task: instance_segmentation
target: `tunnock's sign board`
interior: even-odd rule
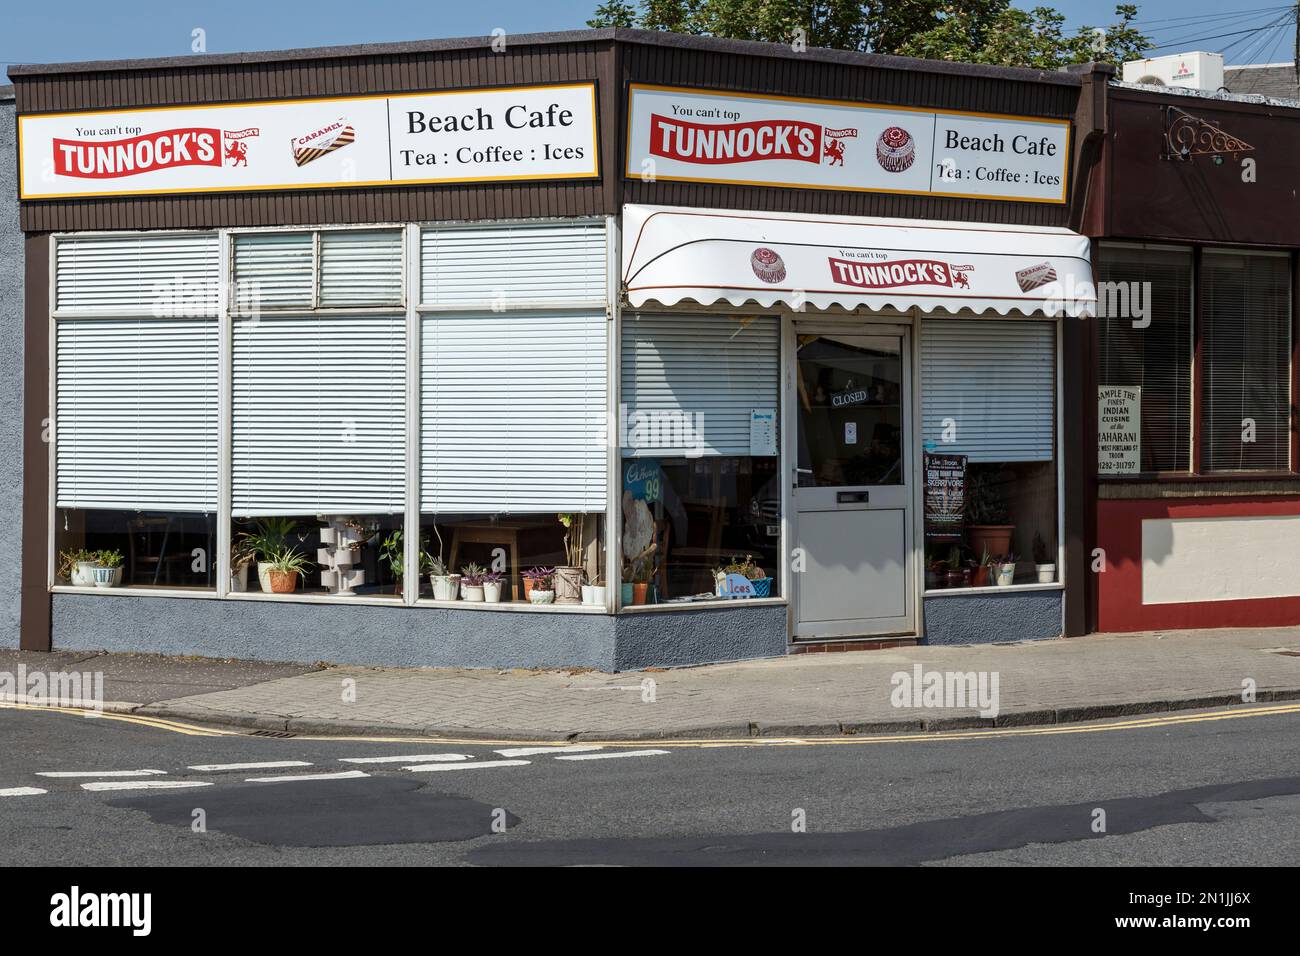
[[[567,85],[73,113],[24,115],[19,118],[20,199],[34,199],[251,190],[346,187],[423,183],[598,178],[594,83]]]
[[[633,84],[631,88],[625,175],[634,178],[937,195],[1057,203],[1066,202],[1069,121],[868,105],[848,102],[760,96]]]

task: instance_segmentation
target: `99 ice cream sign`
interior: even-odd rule
[[[19,116],[20,199],[35,199],[410,184],[599,178],[594,83],[562,85],[106,111],[66,114],[34,114]]]
[[[1069,121],[867,105],[848,102],[765,96],[632,84],[630,94],[625,174],[627,178],[866,191],[1055,203],[1066,202],[1070,126]]]

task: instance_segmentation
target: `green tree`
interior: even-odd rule
[[[1136,58],[1150,47],[1150,41],[1134,27],[1137,5],[1120,3],[1115,9],[1115,21],[1103,28],[1083,27],[1067,33],[1064,16],[1049,6],[1027,11],[1011,6],[1011,0],[741,0],[641,0],[638,6],[626,0],[606,0],[597,10],[589,26],[629,26],[680,33],[784,43],[801,41],[813,46],[989,64],[1054,69],[1067,64],[1093,60],[1117,63]]]

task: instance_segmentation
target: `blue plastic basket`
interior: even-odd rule
[[[751,581],[755,591],[755,597],[762,598],[767,598],[771,596],[772,579],[770,577]]]

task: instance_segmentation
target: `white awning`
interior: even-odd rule
[[[861,308],[1009,314],[1092,315],[1096,298],[1086,237],[1062,228],[756,212],[627,205],[623,209],[623,285],[632,308],[652,301],[671,306],[687,299],[703,305],[723,301],[736,305]]]

